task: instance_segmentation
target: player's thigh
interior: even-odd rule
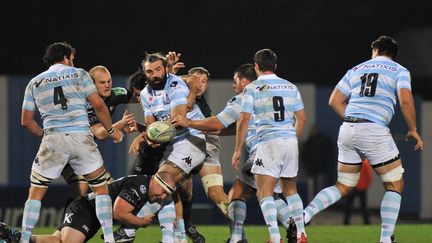
[[[280,144],[280,139],[274,139],[269,141],[264,142],[257,145],[256,154],[251,170],[253,174],[265,175],[270,176],[275,178],[279,178],[280,176],[282,165],[282,158],[281,154],[286,148]]]
[[[169,145],[166,150],[162,159],[162,161],[169,161],[174,164],[183,171],[188,174],[195,168],[202,164],[204,161],[206,153],[206,143],[204,139],[198,137],[190,136],[188,138]]]
[[[80,231],[70,227],[64,227],[61,231],[61,242],[64,243],[81,243],[85,242],[86,238],[86,236]]]
[[[103,166],[103,160],[91,133],[78,133],[74,134],[70,134],[68,139],[69,139],[71,146],[71,153],[73,157],[69,162],[76,174],[81,175],[87,175],[94,172],[102,166]]]
[[[338,147],[338,161],[344,163],[349,163],[358,164],[362,162],[362,159],[356,148],[355,139],[357,135],[358,131],[358,123],[348,123],[344,122],[340,127],[339,132],[337,143]]]
[[[297,176],[298,170],[298,163],[299,165],[298,159],[299,157],[298,142],[296,138],[293,139],[288,138],[282,139],[281,139],[278,146],[284,146],[280,153],[281,167],[282,167],[280,175],[280,177],[287,178],[293,178]]]
[[[221,153],[219,136],[213,135],[208,134],[207,136],[206,134],[206,157],[204,161],[204,166],[219,166],[220,168],[220,151]]]
[[[364,155],[372,166],[388,164],[398,159],[399,155],[399,151],[393,138],[390,133],[390,129],[375,123],[359,123],[358,138],[359,136],[358,142],[356,142],[357,148],[361,154],[365,154]]]
[[[214,174],[221,175],[222,175],[222,170],[220,165],[210,165],[206,163],[205,162],[199,172],[200,177],[204,177],[205,176]]]
[[[55,179],[59,177],[64,167],[68,161],[69,157],[68,149],[69,145],[65,139],[66,134],[53,133],[55,134],[48,134],[43,137],[38,151],[33,162],[32,171],[34,171],[40,175],[51,179]]]
[[[234,200],[241,200],[246,201],[251,198],[254,194],[255,193],[255,189],[241,180],[237,179],[236,179],[232,185],[232,188],[230,189],[229,196],[229,200],[230,202]]]

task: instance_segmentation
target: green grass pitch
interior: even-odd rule
[[[311,225],[306,228],[310,242],[315,243],[375,243],[379,241],[380,225],[369,225],[365,226],[361,225],[352,226],[330,225]],[[432,243],[432,224],[401,224],[396,226],[396,230],[395,234],[398,243]],[[221,243],[225,242],[229,234],[228,226],[221,226],[199,225],[198,229],[205,235],[207,243]],[[138,243],[157,243],[161,239],[159,227],[153,225],[139,230],[135,242]],[[268,230],[263,226],[244,226],[250,243],[265,243],[268,239]],[[36,228],[33,234],[50,234],[56,229],[52,228]],[[90,242],[102,242],[99,237],[101,233],[100,231]],[[282,238],[286,243],[285,231],[282,227],[280,230]]]

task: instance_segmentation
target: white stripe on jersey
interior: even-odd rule
[[[260,76],[257,80],[248,85],[245,90],[242,102],[241,112],[247,112],[255,115],[255,123],[257,130],[258,143],[268,141],[277,138],[283,137],[296,138],[296,133],[293,125],[294,119],[294,112],[301,110],[304,106],[299,91],[295,85],[288,81],[278,77],[274,74]]]
[[[345,111],[345,116],[348,116],[367,119],[387,127],[394,114],[394,110],[397,100],[397,94],[401,88],[405,88],[411,90],[411,80],[409,71],[404,67],[388,58],[380,56],[364,62],[349,70],[339,82],[336,87],[345,95],[350,98],[349,102]]]
[[[81,69],[61,64],[56,64],[51,66],[48,70],[40,74],[31,80],[27,86],[24,97],[22,109],[35,111],[37,109],[40,113],[43,120],[43,125],[44,129],[56,128],[55,132],[90,132],[88,122],[83,122],[87,119],[86,105],[88,96],[93,93],[97,92],[93,82],[87,72]]]

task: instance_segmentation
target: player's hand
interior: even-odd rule
[[[232,166],[236,171],[238,168],[239,164],[241,155],[241,151],[237,151],[235,150],[233,155],[232,158]]]
[[[149,145],[153,148],[157,148],[161,146],[161,144],[159,143],[157,143],[153,141],[147,137],[147,133],[145,132],[144,131],[143,136],[144,138],[148,145]]]
[[[142,134],[139,135],[134,139],[129,148],[129,153],[135,155],[137,155],[138,154],[141,142],[145,141],[144,140],[144,138]]]
[[[122,128],[128,127],[130,123],[134,122],[135,120],[134,114],[132,114],[128,113],[128,110],[125,110],[122,118],[121,121]]]
[[[152,221],[155,215],[153,214],[149,214],[151,215],[145,215],[142,219],[142,221],[141,226],[144,227],[149,226],[147,225],[151,224]]]
[[[138,131],[137,122],[135,120],[131,120],[133,121],[128,122],[127,126],[123,129],[124,132],[129,133],[135,132]]]
[[[189,127],[190,123],[190,120],[184,116],[178,115],[175,116],[175,117],[171,119],[171,123],[175,126],[178,127],[180,126],[181,127]]]
[[[120,143],[123,139],[124,135],[123,135],[122,131],[119,130],[114,128],[114,133],[113,133],[110,135],[109,135],[113,140],[114,143]]]
[[[185,68],[185,64],[182,62],[177,62],[177,64],[176,62],[172,68],[172,74],[176,74],[181,68]]]
[[[180,60],[181,54],[182,53],[177,53],[174,51],[170,51],[166,56],[167,63],[169,66],[173,66]]]
[[[415,150],[423,150],[423,141],[421,137],[418,133],[417,130],[411,130],[413,131],[408,131],[407,135],[405,140],[408,141],[410,139],[414,139],[416,141],[416,145],[414,147]]]

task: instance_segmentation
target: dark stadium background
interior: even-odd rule
[[[381,34],[396,36],[401,32],[430,27],[432,23],[430,15],[432,5],[431,1],[373,0],[351,1],[340,0],[324,1],[317,0],[285,1],[135,1],[49,1],[2,1],[0,5],[1,21],[0,74],[36,74],[44,68],[40,60],[45,46],[50,42],[67,40],[79,49],[76,65],[85,68],[90,68],[96,63],[102,63],[109,67],[113,73],[128,74],[135,70],[145,51],[164,51],[175,50],[183,53],[183,60],[190,66],[200,65],[211,68],[213,78],[231,78],[233,68],[244,62],[251,61],[254,52],[261,48],[267,47],[275,50],[279,56],[279,74],[297,82],[311,82],[319,84],[332,84],[352,65],[369,57],[369,43]],[[432,97],[432,87],[425,77],[417,77],[415,84],[416,90]],[[413,70],[415,64],[407,63],[407,67]],[[412,47],[407,47],[400,52],[408,51]]]
[[[296,83],[312,83],[318,86],[333,87],[347,69],[363,60],[370,58],[370,43],[382,34],[390,35],[400,40],[400,62],[411,71],[414,92],[425,100],[432,99],[432,30],[432,1],[372,0],[350,1],[345,0],[261,1],[248,0],[228,1],[75,1],[0,1],[0,75],[11,76],[11,90],[19,90],[20,94],[11,93],[9,107],[20,107],[23,89],[29,79],[23,79],[37,74],[45,69],[41,61],[44,49],[49,43],[66,40],[78,50],[74,65],[87,70],[97,64],[106,65],[114,75],[124,78],[138,68],[145,51],[177,51],[182,53],[182,60],[188,67],[203,66],[209,68],[213,79],[230,79],[235,68],[244,63],[253,61],[253,54],[259,49],[271,47],[279,56],[277,74]],[[39,141],[22,132],[19,122],[19,109],[7,113],[12,117],[9,129],[25,134],[9,134],[10,156],[25,157],[27,162],[33,157]],[[22,168],[11,168],[12,172],[21,175],[10,179],[11,184],[18,184],[28,177],[29,166]],[[24,203],[26,189],[19,193],[20,200],[12,197],[2,201],[3,205],[9,204]],[[336,116],[328,110],[317,110],[318,116],[331,119]],[[52,200],[62,197],[65,191],[52,189]],[[0,188],[1,195],[13,193],[16,188]],[[102,150],[102,154],[111,150],[111,145]],[[322,92],[324,102],[328,97],[327,92]],[[118,166],[114,162],[110,167]]]

